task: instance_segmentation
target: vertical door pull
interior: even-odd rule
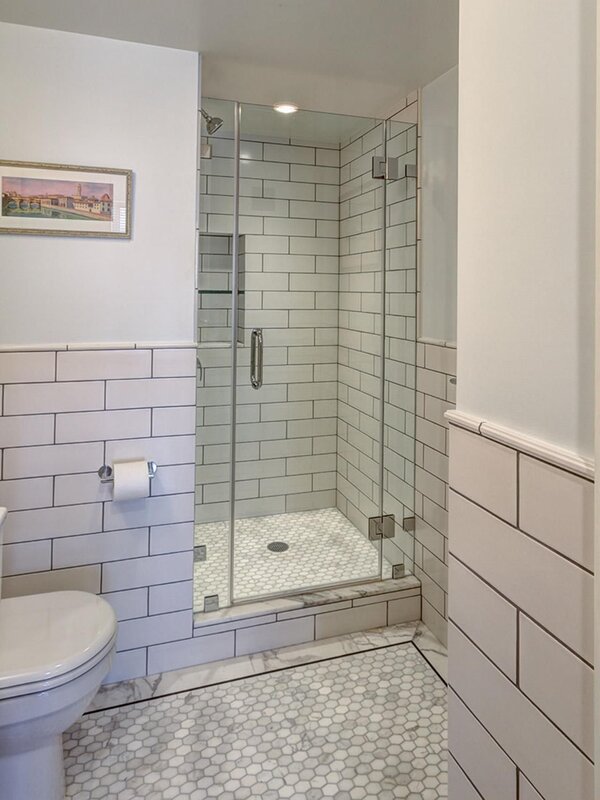
[[[251,337],[251,352],[250,375],[251,384],[254,389],[260,389],[263,382],[263,336],[262,329],[258,328],[252,330]]]

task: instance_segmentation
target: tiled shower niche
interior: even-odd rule
[[[199,236],[198,260],[199,264],[197,286],[198,297],[197,340],[200,346],[229,347],[231,338],[233,236],[226,234],[207,234]],[[245,302],[245,236],[238,236],[239,279],[238,286],[238,342],[243,342]]]
[[[240,151],[240,309],[237,352],[235,537],[233,568],[230,543],[231,371],[231,254],[233,223],[234,135],[220,104],[224,129],[202,141],[212,147],[211,157],[202,159],[200,174],[200,261],[198,304],[198,427],[197,431],[195,609],[204,611],[207,596],[221,608],[230,602],[334,584],[385,577],[413,570],[413,538],[400,527],[405,518],[414,515],[414,467],[416,180],[407,178],[388,184],[387,230],[386,351],[384,455],[380,451],[381,402],[383,181],[371,178],[371,156],[383,152],[383,127],[380,121],[355,119],[353,136],[331,141],[245,131],[243,109]],[[416,164],[416,124],[388,122],[388,151],[404,163]],[[368,541],[368,518],[377,515],[382,492],[380,460],[386,458],[383,471],[384,512],[396,515],[395,537],[385,540],[382,558],[379,542]],[[262,328],[264,343],[264,384],[258,393],[250,384],[250,335],[253,328]],[[332,581],[330,567],[357,548],[351,562],[364,564],[362,570],[344,570]],[[290,548],[282,555],[268,552],[265,545],[272,529]],[[230,572],[234,574],[234,594],[229,593]],[[287,572],[296,579],[274,581]]]

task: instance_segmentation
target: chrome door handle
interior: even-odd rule
[[[250,375],[251,384],[254,389],[260,389],[263,383],[263,333],[261,328],[252,329],[251,338],[251,352]]]

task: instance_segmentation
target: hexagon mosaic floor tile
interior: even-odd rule
[[[336,800],[436,800],[447,797],[446,752],[446,687],[412,644],[404,644],[276,672],[88,715],[74,727],[64,737],[67,791],[68,800],[206,800],[319,800],[327,797]]]
[[[374,578],[379,575],[379,545],[369,541],[336,507],[312,511],[296,512],[237,520],[235,534],[234,591],[236,600],[246,600],[250,598]],[[229,605],[228,587],[229,575],[229,522],[218,522],[195,525],[195,545],[206,545],[206,560],[194,563],[194,607],[196,611],[203,611],[205,595],[218,595],[220,607]],[[274,541],[281,541],[289,546],[284,552],[271,552],[267,546]],[[384,557],[382,566],[384,578],[391,577],[392,566]]]

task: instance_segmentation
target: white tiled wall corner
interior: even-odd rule
[[[453,439],[450,476],[452,492],[450,506],[450,687],[459,699],[450,705],[450,751],[460,768],[453,764],[449,800],[461,800],[464,786],[474,785],[483,797],[493,797],[499,783],[495,765],[483,758],[471,762],[461,750],[465,739],[452,734],[468,709],[518,771],[518,788],[501,795],[530,800],[560,800],[567,796],[593,800],[593,639],[591,558],[593,483],[505,445],[500,451],[497,444],[473,431],[460,431]],[[518,463],[518,480],[512,479]]]
[[[5,566],[2,589],[4,597],[69,588],[103,594],[113,605],[120,621],[119,650],[107,681],[146,674],[148,645],[192,637],[192,576],[195,403],[195,348],[79,348],[72,350],[0,353],[0,372],[4,401],[0,422],[0,501],[10,509],[4,532]],[[148,500],[113,505],[110,485],[101,485],[96,471],[102,464],[129,457],[146,457],[159,463],[159,475]]]

